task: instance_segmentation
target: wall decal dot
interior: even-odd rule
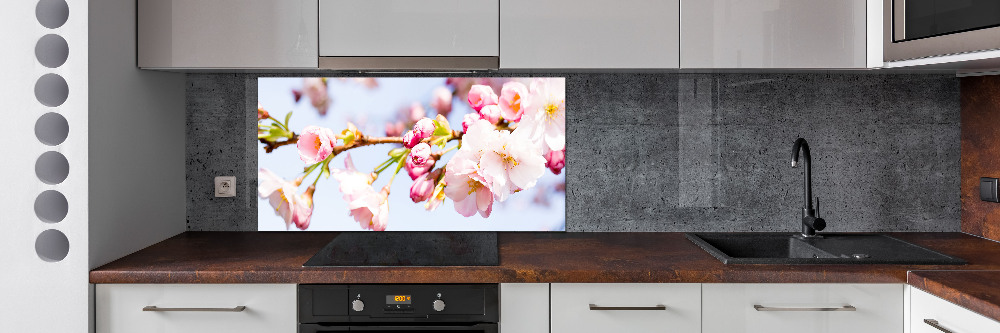
[[[36,254],[43,260],[49,262],[58,262],[62,260],[68,255],[69,247],[69,242],[67,237],[60,231],[53,229],[43,231],[36,239],[35,246]]]
[[[36,82],[34,89],[36,99],[45,106],[56,107],[64,103],[68,97],[68,85],[64,78],[56,74],[49,73],[42,76]]]
[[[35,51],[36,59],[44,66],[50,68],[55,68],[64,64],[67,60],[69,51],[67,42],[63,37],[53,34],[49,34],[40,38],[36,44]]]
[[[68,202],[65,196],[60,192],[53,190],[46,190],[39,194],[36,198],[34,205],[36,216],[44,222],[51,223],[57,223],[62,221],[67,216],[68,210]]]
[[[67,2],[64,0],[40,0],[36,6],[36,18],[42,26],[52,29],[60,27],[67,21],[69,13],[69,8]]]
[[[69,165],[65,156],[58,152],[52,151],[43,153],[36,161],[35,171],[38,178],[43,182],[50,185],[58,184],[62,182],[67,178],[69,170]]]
[[[39,141],[47,145],[52,146],[58,145],[65,141],[68,136],[69,128],[69,124],[65,117],[57,113],[51,112],[43,115],[37,120],[34,128],[35,134]]]

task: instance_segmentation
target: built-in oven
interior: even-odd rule
[[[884,61],[898,61],[955,54],[1000,49],[1000,1],[996,0],[884,0],[883,6],[884,12]]]
[[[432,285],[420,284],[378,285],[346,285],[315,284],[298,286],[299,333],[339,332],[367,332],[372,333],[417,332],[491,333],[498,333],[499,309],[498,285],[494,284]]]

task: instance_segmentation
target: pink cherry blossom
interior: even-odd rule
[[[309,226],[311,221],[310,221],[313,210],[313,194],[315,191],[315,185],[313,185],[308,188],[304,194],[296,195],[294,212],[292,218],[292,222],[299,230],[306,230]]]
[[[468,94],[468,101],[471,107],[478,112],[484,107],[488,105],[496,105],[498,102],[498,97],[490,86],[484,85],[472,85]]]
[[[419,143],[423,139],[419,137],[411,130],[412,131],[407,131],[402,138],[404,147],[411,148],[411,149]]]
[[[545,173],[545,160],[542,156],[537,145],[533,143],[523,131],[516,130],[513,132],[497,131],[496,139],[488,141],[480,148],[483,154],[480,159],[478,172],[492,192],[496,200],[502,202],[506,200],[509,195],[517,191],[534,187],[538,179]]]
[[[364,195],[370,191],[374,191],[371,185],[374,181],[373,174],[358,172],[353,163],[350,153],[347,153],[344,161],[345,169],[332,169],[331,174],[339,184],[339,189],[342,193],[345,201],[351,202]]]
[[[299,198],[296,194],[298,184],[287,181],[265,168],[260,168],[258,172],[258,195],[262,198],[268,199],[269,203],[278,215],[285,221],[286,229],[293,225],[293,220],[296,216],[296,209],[302,207],[297,201]],[[311,207],[308,212],[311,214]],[[300,217],[304,213],[299,213]]]
[[[408,112],[409,120],[415,122],[426,117],[426,112],[422,105],[416,102],[413,102],[410,107]]]
[[[478,113],[470,113],[464,115],[462,124],[463,128],[463,133],[467,132],[469,126],[471,125],[482,118],[482,116]]]
[[[447,116],[452,109],[452,105],[453,95],[451,90],[445,87],[439,87],[433,90],[430,105],[435,108],[438,114]]]
[[[304,93],[310,100],[310,102],[313,106],[321,115],[325,115],[327,112],[331,101],[328,93],[326,80],[322,78],[305,78],[303,83],[304,89]]]
[[[298,152],[301,160],[307,164],[314,164],[325,160],[333,151],[334,145],[337,139],[331,129],[315,126],[307,126],[299,136],[297,143]]]
[[[501,115],[501,108],[497,105],[485,105],[480,111],[481,118],[488,121],[492,124],[496,124],[499,122]]]
[[[421,165],[417,165],[412,162],[412,159],[407,159],[404,163],[404,168],[412,180],[416,180],[418,177],[422,176],[428,172],[434,166],[434,162],[428,163]]]
[[[419,137],[419,141],[432,136],[435,129],[434,121],[430,119],[425,117],[417,121],[413,128],[414,135]]]
[[[536,79],[531,84],[529,89],[532,95],[532,107],[525,110],[517,129],[525,130],[532,141],[538,143],[543,152],[565,149],[565,81],[561,79]]]
[[[399,136],[403,134],[405,129],[405,125],[400,121],[393,123],[388,121],[385,126],[386,128],[386,136]]]
[[[487,218],[491,214],[494,195],[483,182],[481,177],[476,172],[476,152],[469,150],[462,153],[463,148],[450,160],[446,169],[444,180],[447,184],[444,190],[445,195],[454,201],[455,210],[463,216],[470,217],[478,212],[482,217]]]
[[[424,165],[431,161],[431,147],[426,143],[419,143],[410,150],[409,159],[412,161],[413,165]]]
[[[432,196],[436,184],[435,182],[440,174],[441,168],[433,172],[425,174],[425,175],[415,180],[410,189],[410,198],[415,203],[427,200]]]
[[[383,231],[387,228],[388,218],[388,201],[389,187],[385,186],[380,192],[375,192],[373,189],[364,193],[360,196],[348,204],[349,213],[356,222],[358,222],[362,229],[378,231]]]
[[[552,173],[557,175],[560,174],[565,165],[565,150],[554,150],[556,151],[551,151],[544,156],[546,160],[546,167],[550,169]]]
[[[268,112],[264,109],[260,103],[258,103],[257,118],[258,122],[264,119],[266,119],[270,117]]]
[[[531,96],[528,87],[519,82],[508,82],[503,85],[499,99],[499,106],[501,110],[501,114],[504,119],[515,122],[520,120],[525,109],[530,108]]]

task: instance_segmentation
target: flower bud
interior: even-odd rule
[[[439,174],[440,169],[434,172],[426,174],[416,179],[410,189],[410,198],[415,203],[424,201],[430,198],[435,188],[436,174]]]
[[[418,102],[413,102],[410,107],[409,112],[409,116],[411,121],[417,121],[422,118],[426,117],[426,112],[424,108]]]
[[[477,111],[479,111],[484,107],[488,105],[496,105],[498,102],[498,97],[490,86],[486,85],[472,85],[468,94],[468,101],[471,107]]]
[[[551,151],[544,156],[546,160],[546,166],[556,175],[560,174],[565,165],[565,150],[559,150],[557,151]]]
[[[421,166],[426,164],[431,161],[431,150],[430,146],[426,143],[419,143],[411,149],[410,153],[409,158],[413,164]]]
[[[480,111],[480,115],[486,120],[493,124],[497,124],[499,122],[501,115],[501,111],[502,111],[498,105],[488,105],[483,107]]]
[[[470,126],[480,119],[482,119],[481,115],[477,113],[469,113],[464,116],[463,119],[462,123],[463,133],[467,132],[469,126]]]
[[[406,170],[411,179],[415,180],[419,177],[427,173],[434,165],[434,160],[429,158],[429,162],[421,165],[414,164],[412,158],[407,158],[404,164]]]
[[[425,138],[431,137],[435,129],[434,121],[426,117],[421,119],[414,125],[413,130],[415,136],[419,137],[420,141]]]
[[[415,133],[411,130],[412,131],[407,131],[407,132],[403,137],[403,145],[408,148],[412,148],[418,144],[422,139],[415,135]]]
[[[446,115],[450,113],[452,106],[453,95],[451,90],[445,87],[438,87],[432,92],[432,96],[430,104],[436,110],[439,115]]]

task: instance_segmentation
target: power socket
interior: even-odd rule
[[[219,176],[215,178],[215,197],[236,197],[235,179],[236,180],[235,176]]]

